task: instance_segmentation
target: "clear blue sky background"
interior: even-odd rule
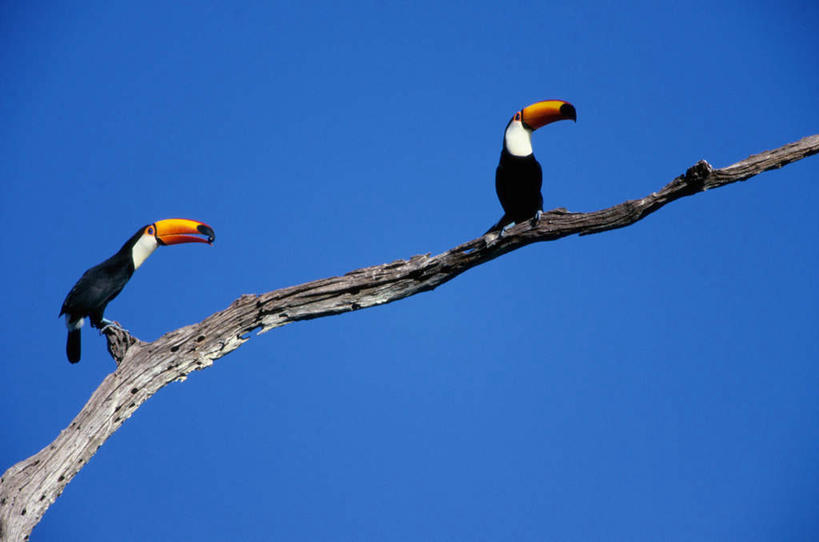
[[[3,2],[0,6],[0,142],[3,362],[0,368],[0,471],[43,448],[65,427],[114,365],[101,338],[86,327],[82,362],[70,367],[64,356],[65,328],[57,314],[66,293],[84,270],[113,254],[138,227],[157,219],[180,216],[208,221],[217,231],[217,244],[161,248],[106,311],[144,341],[206,317],[244,293],[262,292],[426,252],[438,253],[480,234],[501,216],[493,181],[503,130],[514,110],[540,99],[563,98],[576,104],[579,122],[550,125],[534,134],[535,153],[543,165],[545,206],[591,211],[654,191],[703,157],[719,167],[819,131],[819,9],[815,1],[709,2],[570,2],[243,3]],[[677,202],[632,227],[599,235],[531,246],[479,267],[433,292],[367,311],[286,326],[253,340],[206,371],[159,391],[104,445],[47,513],[32,540],[90,541],[199,540],[816,540],[819,535],[819,182],[819,158],[814,157],[743,183]]]

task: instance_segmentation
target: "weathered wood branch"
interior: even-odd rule
[[[70,481],[102,445],[142,403],[167,384],[186,378],[189,373],[209,366],[247,341],[254,329],[261,333],[292,322],[342,313],[391,302],[435,288],[471,268],[532,243],[553,240],[575,234],[585,235],[628,226],[676,199],[746,179],[765,171],[783,166],[819,152],[819,134],[773,150],[754,155],[736,164],[715,170],[705,161],[699,162],[658,191],[640,199],[627,201],[609,208],[587,213],[573,213],[560,208],[546,213],[537,224],[526,223],[515,226],[503,236],[488,234],[434,256],[427,254],[352,271],[342,276],[327,278],[258,295],[243,295],[228,307],[198,323],[169,332],[151,343],[145,343],[118,329],[109,329],[106,333],[110,353],[118,363],[117,369],[107,376],[69,426],[47,448],[9,468],[0,479],[0,541],[27,540],[33,528]]]

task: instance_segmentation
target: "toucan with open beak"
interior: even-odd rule
[[[504,230],[510,226],[532,218],[538,220],[542,214],[543,200],[541,192],[542,182],[542,168],[534,156],[531,141],[533,131],[550,123],[562,120],[576,120],[576,111],[574,105],[561,100],[545,100],[530,105],[515,113],[505,128],[502,152],[496,171],[496,192],[504,211],[504,215],[487,233]]]
[[[87,316],[92,326],[100,329],[113,323],[103,317],[106,305],[119,294],[134,272],[153,252],[158,246],[197,242],[212,244],[215,239],[214,230],[208,225],[194,220],[174,218],[158,221],[140,228],[112,257],[86,271],[69,292],[62,306],[59,316],[65,315],[68,334],[66,349],[68,360],[72,363],[79,362],[81,355],[81,328]]]

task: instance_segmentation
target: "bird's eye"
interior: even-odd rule
[[[519,112],[518,111],[515,115],[514,120],[516,121],[520,121],[521,119],[521,113]]]
[[[146,231],[147,234],[150,235],[154,235],[154,228],[153,226],[149,226]]]

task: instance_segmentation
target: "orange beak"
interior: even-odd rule
[[[195,242],[207,243],[212,245],[215,239],[215,234],[212,228],[208,225],[194,220],[186,219],[166,219],[155,222],[156,232],[156,239],[160,245],[170,245]],[[206,239],[195,235],[203,235],[208,238]]]
[[[521,121],[533,131],[547,124],[561,120],[572,120],[576,121],[576,111],[573,105],[567,102],[560,100],[547,100],[532,104],[524,108],[521,112]]]

